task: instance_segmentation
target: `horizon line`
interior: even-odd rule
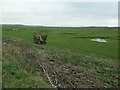
[[[46,26],[53,27],[51,26],[56,27],[120,27],[117,25],[110,26],[106,25],[54,25],[40,24],[29,24],[15,23],[3,23],[1,24],[0,22],[0,25],[18,25],[29,26],[33,26],[46,27]]]

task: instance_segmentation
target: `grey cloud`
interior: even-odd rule
[[[117,25],[117,3],[113,3],[105,2],[107,3],[101,2],[95,2],[97,3],[90,2],[84,2],[86,3],[80,2],[48,2],[38,2],[38,0],[37,1],[37,2],[30,0],[33,2],[28,2],[28,3],[23,1],[23,0],[20,2],[8,2],[5,0],[6,2],[3,3],[3,11],[2,13],[3,23],[16,23],[33,24],[39,24],[56,25],[86,25],[84,26],[91,25],[109,25],[109,26],[113,25]]]

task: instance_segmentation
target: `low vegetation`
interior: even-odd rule
[[[117,45],[118,37],[116,37],[117,35],[117,29],[115,28],[109,30],[105,28],[71,28],[55,28],[35,27],[3,27],[3,87],[6,88],[10,88],[10,87],[14,88],[18,87],[23,88],[21,87],[43,88],[41,87],[48,88],[56,88],[54,87],[61,88],[65,87],[80,88],[91,88],[91,87],[95,88],[99,87],[110,88],[118,88],[118,74],[117,51],[118,46]],[[48,34],[47,43],[46,45],[40,45],[34,44],[33,35],[32,35],[34,31],[38,33]],[[83,37],[88,36],[95,37],[106,37],[108,36],[112,38],[107,38],[108,43],[105,43],[93,42],[88,39],[78,38],[74,38],[72,37],[77,37],[79,36]],[[21,30],[13,31],[12,31],[12,28],[18,28]],[[75,33],[73,34],[70,33]]]
[[[11,42],[13,40],[9,41],[11,40],[9,38],[7,42],[6,40],[8,39],[4,39],[5,41],[3,43],[3,76],[2,74],[3,82],[3,88],[52,88],[49,85],[44,82],[42,78],[41,78],[39,73],[35,71],[35,66],[31,65],[28,65],[30,64],[26,62],[27,57],[26,59],[25,56],[23,56],[21,52],[18,51],[23,47],[25,46],[19,47],[17,45],[13,45],[15,44]],[[19,43],[17,43],[20,45],[23,45]]]

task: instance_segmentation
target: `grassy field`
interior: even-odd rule
[[[118,42],[117,38],[118,34],[118,29],[116,28],[108,29],[110,28],[58,28],[36,27],[3,27],[3,35],[8,35],[19,38],[29,41],[29,42],[33,43],[33,32],[42,33],[42,34],[46,33],[48,34],[47,45],[66,50],[69,50],[76,53],[79,53],[92,56],[104,58],[113,60],[117,60],[118,52]],[[108,41],[107,43],[93,42],[88,39],[78,38],[74,38],[77,37],[110,37],[114,39],[105,39]],[[15,28],[21,29],[17,31],[13,31],[11,30]]]
[[[41,78],[39,73],[37,72],[35,72],[35,67],[37,66],[29,65],[29,63],[27,63],[27,59],[25,56],[24,58],[22,54],[20,54],[19,49],[21,49],[15,46],[13,45],[15,44],[9,44],[8,42],[10,42],[10,40],[13,41],[10,39],[11,40],[5,39],[4,37],[3,43],[4,45],[2,49],[3,49],[3,56],[2,60],[3,60],[2,66],[3,70],[2,75],[3,85],[2,83],[4,89],[5,88],[51,88],[51,86],[50,86],[44,82],[42,78]],[[8,43],[6,44],[8,45],[5,45],[5,41]],[[21,45],[21,43],[18,44]],[[33,64],[32,61],[31,63]],[[6,40],[7,40],[9,41],[7,41]]]
[[[33,73],[30,72],[37,68],[38,67],[35,67],[37,63],[35,63],[36,59],[41,58],[39,57],[45,58],[45,60],[42,59],[40,62],[48,62],[44,64],[45,68],[49,74],[49,76],[53,74],[50,72],[51,68],[54,72],[59,73],[67,80],[66,82],[70,82],[69,79],[77,80],[73,83],[73,86],[82,87],[114,87],[114,88],[118,87],[118,80],[117,82],[118,74],[117,70],[118,48],[118,39],[119,41],[118,33],[118,29],[116,28],[70,28],[40,27],[27,27],[11,26],[7,26],[9,27],[4,27],[2,28],[3,32],[3,43],[5,43],[3,50],[3,83],[4,87],[50,87],[50,83],[45,78],[44,82],[41,78],[45,76],[43,75],[42,71],[39,78],[37,72],[37,71]],[[47,43],[46,45],[35,45],[33,42],[33,32],[45,34],[48,34]],[[108,43],[96,42],[90,41],[91,38],[103,38],[108,41],[106,42]],[[72,67],[76,73],[74,76],[71,72],[69,72],[70,76],[67,74],[63,74],[65,73],[64,68],[66,67],[69,66],[71,71],[72,71]],[[52,60],[50,59],[55,60],[55,64],[51,66],[50,62],[46,61],[46,58],[51,61]],[[20,48],[20,50],[25,49],[20,53],[24,53],[19,55],[16,51],[16,50]],[[62,71],[58,70],[57,71],[58,66],[62,66],[63,64],[64,66]],[[18,80],[14,75],[13,77],[13,72],[10,70],[13,70],[17,77],[21,77],[22,78]],[[66,87],[70,85],[63,83],[65,84],[62,86],[62,83],[60,87]],[[33,86],[28,82],[32,82],[32,81],[34,81],[34,86]],[[79,77],[77,76],[81,76],[80,80],[75,78],[75,77]],[[12,50],[16,52],[10,52],[12,51],[8,49],[13,49],[11,48],[16,47]],[[32,57],[31,55],[31,58],[27,52],[34,56]],[[26,78],[24,83],[21,81],[25,78]],[[13,31],[13,29],[18,29],[20,30]],[[9,45],[13,45],[13,47],[9,47]],[[30,66],[31,66],[30,70],[27,70]],[[57,68],[56,69],[52,66],[56,66]],[[30,62],[34,63],[32,66]],[[19,73],[23,73],[20,76]],[[63,80],[61,79],[57,79],[61,81]],[[28,63],[28,67],[27,65],[24,64]],[[39,56],[42,54],[44,56]],[[67,63],[71,65],[65,65],[67,64]],[[37,77],[35,78],[33,79],[33,77]],[[33,80],[31,81],[31,77]],[[29,50],[30,48],[30,51],[26,51]],[[29,60],[32,62],[27,61]],[[29,72],[25,73],[27,71],[26,70]],[[40,85],[37,84],[40,83]],[[33,53],[30,52],[35,52]],[[25,57],[24,55],[25,52]]]

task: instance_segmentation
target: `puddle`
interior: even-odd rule
[[[89,39],[92,41],[102,42],[106,43],[107,41],[104,39]]]
[[[116,40],[120,40],[120,36],[108,36],[106,37],[71,37],[74,38],[79,39],[80,38],[85,39],[89,39],[93,41],[104,42],[108,42],[104,39],[111,39]]]
[[[14,31],[18,30],[20,29],[11,29]]]

